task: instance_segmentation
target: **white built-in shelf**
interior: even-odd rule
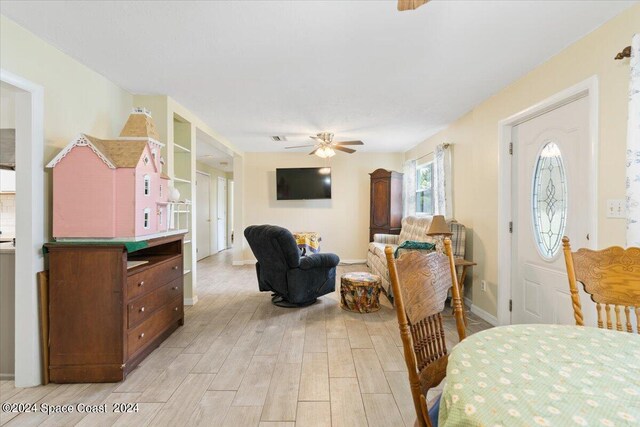
[[[186,275],[192,272],[190,271],[192,270],[184,270],[184,275]]]
[[[185,183],[189,184],[192,182],[189,180],[180,178],[176,177],[175,176],[174,181],[177,183]]]
[[[174,143],[174,148],[178,150],[176,151],[180,151],[186,153],[190,153],[191,151],[191,150],[185,147],[178,144]]]

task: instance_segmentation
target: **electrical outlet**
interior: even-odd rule
[[[487,288],[487,284],[486,280],[482,280],[481,283],[481,291],[486,292]]]
[[[626,218],[626,201],[623,199],[607,199],[607,218]]]

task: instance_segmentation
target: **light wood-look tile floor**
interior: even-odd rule
[[[138,413],[114,414],[108,404],[106,414],[84,414],[0,413],[0,424],[11,426],[53,425],[58,426],[203,426],[258,427],[295,426],[300,427],[413,426],[415,419],[395,313],[384,296],[382,310],[369,314],[356,314],[342,310],[339,305],[339,276],[348,271],[367,271],[364,265],[339,266],[336,293],[322,297],[314,306],[298,309],[279,308],[271,304],[270,293],[259,293],[254,266],[231,267],[231,254],[227,251],[198,262],[197,305],[185,309],[185,325],[179,329],[134,370],[124,382],[115,384],[86,384],[50,385],[24,389],[15,388],[12,381],[1,381],[0,401],[30,403],[65,404],[138,403]],[[457,342],[454,319],[447,315],[445,325],[449,349]],[[470,314],[469,333],[488,328],[489,324]]]

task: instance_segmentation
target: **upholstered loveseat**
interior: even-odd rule
[[[384,292],[392,299],[392,294],[388,268],[384,251],[385,246],[390,245],[395,249],[401,244],[406,241],[427,242],[434,243],[434,239],[426,234],[432,220],[432,216],[407,216],[402,221],[401,231],[399,235],[379,234],[374,234],[374,241],[369,243],[367,258],[367,264],[372,273],[380,275]],[[453,253],[455,257],[464,258],[465,254],[465,235],[466,231],[465,226],[453,220],[448,220],[447,223],[453,235],[451,236]],[[404,249],[400,249],[399,254],[401,254]]]

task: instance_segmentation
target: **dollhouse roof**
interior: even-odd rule
[[[146,146],[158,148],[164,145],[158,141],[159,137],[150,113],[147,109],[140,107],[135,107],[130,115],[118,138],[109,140],[104,140],[85,134],[81,134],[69,143],[46,167],[53,168],[76,146],[87,146],[111,169],[122,168],[135,168],[144,152]],[[157,171],[155,160],[153,164]]]
[[[116,168],[132,168],[136,167],[147,145],[147,141],[140,141],[136,140],[132,141],[128,140],[101,140],[97,138],[85,135],[94,145],[112,161]]]
[[[159,142],[160,138],[149,110],[139,107],[133,108],[133,110],[123,128],[120,134],[120,138],[147,138],[152,140],[155,142]]]
[[[135,168],[144,152],[148,142],[140,140],[128,140],[124,139],[114,140],[104,140],[84,134],[80,134],[59,153],[46,167],[53,168],[76,146],[88,146],[110,169],[123,168]]]

